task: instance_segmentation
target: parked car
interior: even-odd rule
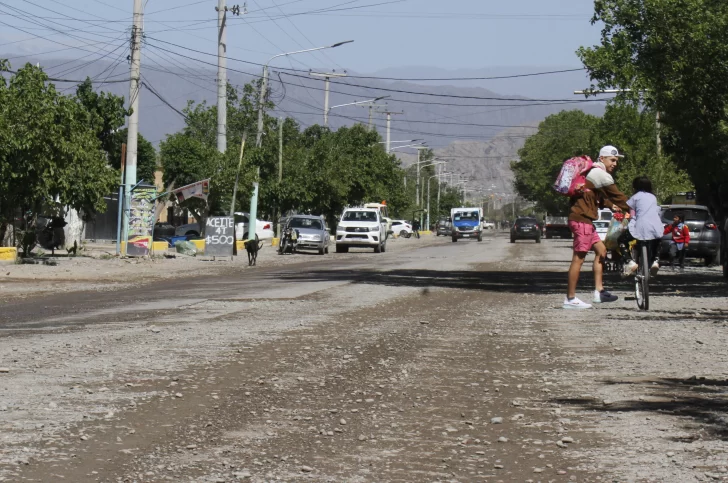
[[[447,218],[443,218],[437,221],[436,228],[436,236],[451,236],[452,224]]]
[[[315,250],[321,255],[328,253],[329,249],[330,236],[323,217],[311,215],[293,215],[287,220],[287,225],[298,231],[298,236],[296,246],[296,250]]]
[[[514,244],[516,240],[523,239],[528,239],[533,240],[537,243],[540,243],[541,235],[541,227],[537,219],[532,217],[518,217],[510,230],[510,242]]]
[[[597,233],[601,241],[605,241],[609,226],[610,222],[613,216],[613,212],[608,209],[602,209],[598,211],[599,218],[593,222]]]
[[[494,222],[490,221],[484,221],[482,225],[484,230],[494,230],[496,226]]]
[[[544,235],[548,240],[554,237],[571,238],[572,234],[568,224],[568,217],[564,216],[546,216],[544,220]]]
[[[236,232],[236,240],[242,240],[249,239],[248,233],[249,213],[243,212],[236,212],[234,215],[235,228]],[[275,233],[273,227],[273,223],[270,221],[256,219],[256,226],[255,235],[260,240],[267,240],[275,237]]]
[[[373,248],[375,253],[380,253],[386,251],[386,230],[387,222],[382,217],[379,210],[374,208],[346,208],[336,229],[336,253],[347,253],[350,247]]]
[[[685,217],[685,224],[689,227],[690,235],[690,242],[686,251],[686,257],[703,259],[706,265],[710,265],[719,258],[721,242],[720,232],[716,223],[706,206],[698,205],[662,205],[661,210],[661,217],[664,224],[672,224],[675,214],[682,213]],[[667,256],[672,235],[668,234],[662,237],[660,255]]]
[[[243,240],[248,239],[248,234],[249,214],[244,212],[236,212],[234,215],[235,231],[237,240]],[[275,238],[272,221],[256,220],[256,235],[258,239],[262,240]],[[179,226],[175,230],[175,236],[190,236],[199,237],[201,233],[200,227],[198,223],[192,223]]]
[[[411,224],[404,220],[392,220],[391,225],[391,229],[393,233],[397,234],[402,237],[408,237],[412,235],[413,229]]]

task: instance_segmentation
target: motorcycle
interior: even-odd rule
[[[279,245],[278,254],[283,255],[289,253],[294,254],[296,250],[299,235],[299,231],[287,225],[283,232]]]

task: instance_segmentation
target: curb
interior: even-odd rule
[[[13,247],[0,247],[0,263],[14,264],[17,259],[17,248]]]

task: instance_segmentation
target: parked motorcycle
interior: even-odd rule
[[[279,245],[278,252],[281,255],[289,253],[295,253],[297,245],[299,234],[298,230],[287,225],[283,232]]]

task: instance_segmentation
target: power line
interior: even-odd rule
[[[67,83],[74,83],[79,84],[85,82],[85,80],[78,80],[66,79],[62,78],[48,77],[47,80],[49,81]],[[97,81],[91,80],[91,84],[110,84],[127,82],[130,80],[128,79],[113,80],[107,81]],[[18,71],[11,70],[1,71],[6,72],[13,74],[18,74]]]

